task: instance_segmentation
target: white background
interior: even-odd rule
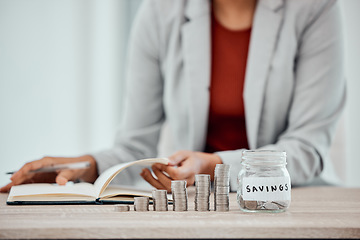
[[[57,156],[76,156],[110,147],[112,145],[116,130],[121,118],[121,97],[123,82],[127,38],[130,26],[140,0],[0,0],[0,186],[4,185],[9,181],[4,172],[17,169],[26,162],[40,158],[46,155]],[[345,127],[341,128],[334,148],[336,165],[345,186],[360,186],[360,162],[358,154],[360,129],[360,80],[360,68],[359,64],[360,50],[360,16],[358,12],[360,8],[360,0],[343,0],[341,3],[343,12],[346,56],[345,62],[348,87],[348,100],[343,123]]]

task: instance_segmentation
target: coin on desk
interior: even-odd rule
[[[134,210],[137,211],[149,211],[149,197],[135,197],[134,200]]]
[[[114,205],[114,211],[119,212],[125,212],[130,211],[130,206],[128,205],[127,205],[118,204]]]

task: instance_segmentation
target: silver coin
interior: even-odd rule
[[[130,207],[129,205],[125,205],[117,204],[115,205],[114,206],[114,210],[117,212],[123,212],[130,211]]]
[[[229,211],[229,205],[216,205],[215,207],[215,211],[224,212]]]
[[[210,197],[195,197],[195,201],[203,201],[201,202],[208,201],[206,202],[210,201]]]
[[[213,198],[216,200],[229,200],[229,196],[227,195],[218,195]]]
[[[135,197],[134,200],[135,203],[145,203],[149,202],[149,198],[147,197]]]
[[[195,181],[195,185],[199,184],[202,185],[200,184],[204,185],[207,184],[205,185],[209,185],[211,183],[210,178],[209,180],[203,181]]]
[[[204,207],[199,206],[195,206],[194,210],[197,211],[210,211],[210,207],[208,206],[202,206]]]
[[[172,190],[175,189],[179,190],[186,189],[186,183],[184,182],[181,184],[174,184],[176,185],[172,184],[171,187]]]
[[[156,196],[156,193],[155,196],[153,205],[154,211],[168,211],[168,203],[167,194],[163,194],[160,196]],[[154,197],[154,194],[153,195]]]
[[[210,196],[210,191],[199,191],[195,193],[196,195],[203,196]]]
[[[186,190],[184,193],[184,191],[180,192],[172,191],[172,195],[175,196],[186,196],[187,194]]]
[[[244,201],[244,205],[246,209],[253,210],[257,209],[258,207],[258,202],[256,201]]]
[[[183,200],[181,199],[185,200],[189,197],[186,195],[173,195],[173,200]]]
[[[230,169],[230,165],[224,164],[216,164],[215,170],[224,169],[226,169],[228,172]]]
[[[177,190],[174,191],[173,189],[172,194],[177,195],[186,195],[187,193],[186,189],[184,192],[184,190],[180,191],[175,191]]]
[[[207,197],[211,195],[210,192],[210,191],[206,192],[197,192],[195,196],[203,197]]]
[[[149,198],[147,197],[135,197],[134,200],[134,210],[137,211],[149,211]]]
[[[202,200],[209,200],[210,199],[210,195],[197,195],[196,194],[195,199]]]
[[[289,207],[290,203],[289,202],[291,201],[273,201],[273,203],[278,205],[279,209],[281,209]]]
[[[230,186],[229,188],[230,182],[230,165],[221,164],[220,165],[216,165],[215,171],[214,182],[214,207],[215,211],[229,211],[229,196]]]
[[[186,181],[184,180],[173,180],[175,181],[171,181],[171,188],[175,188],[179,187],[186,188]]]
[[[210,194],[196,194],[195,197],[196,198],[206,199],[210,198]]]
[[[229,187],[230,185],[230,181],[226,180],[222,180],[214,182],[214,186],[215,188],[218,187]]]
[[[214,199],[216,203],[229,202],[229,197],[217,197]]]
[[[230,177],[218,177],[214,178],[214,184],[227,184],[227,186],[230,180]]]
[[[195,182],[203,181],[204,182],[210,181],[210,175],[208,174],[196,174],[195,177]]]
[[[152,193],[153,196],[167,196],[167,191],[165,190],[153,190]]]
[[[172,197],[174,199],[187,199],[188,197],[188,195],[186,194],[174,194],[173,192]]]
[[[173,211],[187,211],[188,209],[188,197],[186,189],[186,181],[182,180],[171,181],[171,186],[173,201]]]
[[[199,202],[195,202],[195,206],[202,207],[200,206],[205,207],[207,207],[211,204],[208,202],[203,202],[205,203]]]
[[[211,186],[211,184],[209,183],[204,184],[197,182],[195,184],[195,188],[210,188]]]
[[[173,197],[173,201],[187,201],[188,200],[187,196],[183,197]]]
[[[137,211],[149,211],[149,206],[134,206],[134,210]]]
[[[180,212],[184,211],[188,211],[188,208],[186,207],[182,208],[178,207],[174,207],[173,210],[173,211]]]
[[[266,208],[264,209],[271,210],[278,210],[279,208],[280,207],[276,204],[268,201],[269,202],[266,202],[263,206]]]
[[[229,194],[230,190],[230,187],[228,186],[217,186],[214,188],[214,192],[217,194]]]
[[[154,211],[168,211],[168,205],[164,206],[154,205]]]

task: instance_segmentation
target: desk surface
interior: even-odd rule
[[[152,211],[146,212],[114,212],[112,205],[83,205],[41,206],[6,206],[7,194],[0,194],[0,238],[360,238],[360,189],[325,187],[310,187],[292,189],[292,204],[286,213],[245,213],[239,210],[236,200],[236,193],[231,193],[230,212],[196,212],[192,210],[194,197],[193,189],[189,189],[189,212],[156,212]]]

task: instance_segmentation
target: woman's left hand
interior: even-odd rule
[[[212,180],[213,179],[215,166],[222,163],[221,159],[218,155],[214,154],[200,152],[188,151],[179,151],[169,157],[170,161],[169,165],[160,164],[158,163],[153,165],[152,169],[157,178],[158,179],[154,178],[149,169],[145,168],[140,174],[143,178],[153,186],[158,189],[165,189],[169,192],[171,192],[171,180],[186,180],[188,185],[193,185],[195,180],[195,174],[210,174]]]

